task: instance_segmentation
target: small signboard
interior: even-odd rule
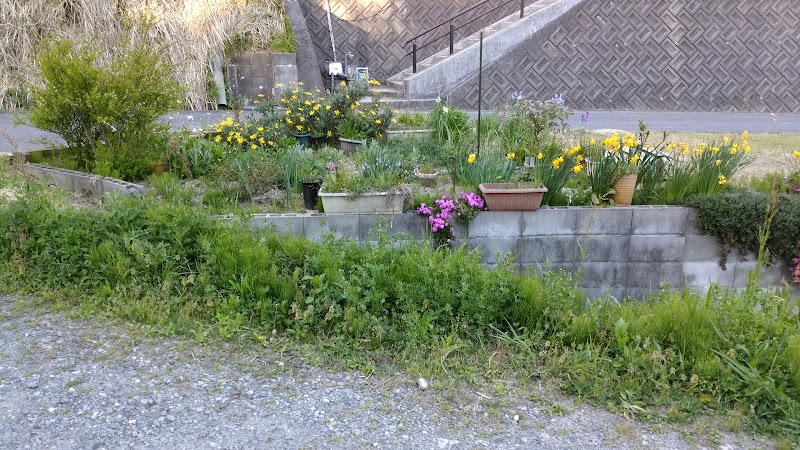
[[[369,80],[369,72],[367,67],[356,67],[355,72],[354,80],[357,81],[368,82]]]

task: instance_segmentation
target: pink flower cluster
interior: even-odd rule
[[[475,217],[478,211],[485,209],[485,205],[483,200],[477,193],[463,193],[459,197],[455,198],[448,194],[443,194],[441,198],[434,201],[434,205],[429,206],[422,202],[417,210],[417,214],[428,216],[428,221],[431,227],[431,231],[438,245],[449,245],[455,235],[455,233],[450,224],[451,219],[455,219],[463,223],[468,221]]]
[[[792,264],[790,267],[790,272],[793,276],[792,283],[800,284],[800,241],[796,245],[798,252],[795,258],[792,259]]]

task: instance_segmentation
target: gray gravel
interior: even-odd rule
[[[501,396],[474,386],[441,389],[434,378],[425,392],[418,389],[416,376],[401,373],[367,377],[358,373],[335,372],[306,365],[289,355],[280,355],[254,344],[247,351],[222,343],[199,345],[193,340],[156,335],[139,326],[73,317],[29,297],[0,296],[0,449],[100,449],[107,448],[202,449],[298,449],[303,448],[326,449],[599,449],[772,448],[767,438],[722,432],[708,419],[679,427],[640,423],[539,389],[534,392],[515,391]]]

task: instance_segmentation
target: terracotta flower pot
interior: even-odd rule
[[[621,175],[615,183],[614,185],[614,189],[616,193],[611,195],[611,198],[614,202],[615,206],[631,206],[633,196],[637,182],[637,173],[633,174]]]
[[[549,190],[545,187],[538,188],[518,183],[489,183],[487,184],[480,184],[479,188],[486,202],[487,207],[489,211],[533,211],[539,209],[544,193]]]

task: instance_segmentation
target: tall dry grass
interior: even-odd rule
[[[146,40],[163,47],[176,68],[175,78],[186,90],[185,107],[192,109],[205,108],[207,96],[206,82],[214,55],[222,55],[228,38],[235,35],[245,36],[253,47],[266,48],[272,35],[284,32],[283,0],[0,0],[0,109],[14,109],[25,106],[30,99],[28,86],[39,84],[35,62],[36,47],[44,40],[53,37],[62,37],[80,41],[91,41],[100,48],[100,61],[107,61],[116,54],[119,40]]]

